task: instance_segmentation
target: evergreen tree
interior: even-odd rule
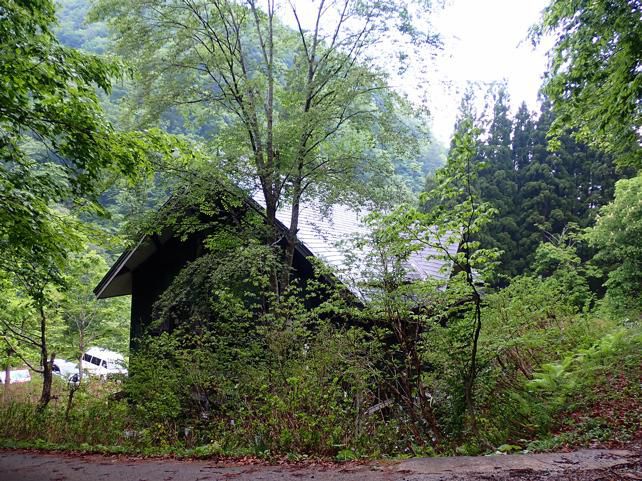
[[[536,251],[540,243],[556,235],[561,235],[570,223],[585,228],[594,224],[598,209],[612,200],[615,181],[620,177],[610,156],[579,143],[570,135],[563,135],[556,150],[550,150],[548,135],[555,116],[548,101],[544,101],[538,119],[534,118],[523,102],[512,120],[509,114],[508,98],[503,88],[496,91],[492,118],[486,139],[480,142],[475,162],[483,164],[479,174],[478,187],[481,198],[497,209],[498,215],[479,234],[479,240],[484,248],[496,248],[503,251],[497,272],[501,278],[496,281],[502,285],[508,278],[531,271]],[[462,101],[459,119],[474,118],[473,95],[469,92]],[[592,256],[586,247],[579,245],[578,254],[585,260]],[[434,177],[426,178],[425,191],[430,191],[435,185]],[[426,211],[433,209],[435,205],[425,202],[422,208]],[[461,123],[460,119],[456,125],[457,132]]]
[[[512,121],[509,117],[509,100],[504,85],[495,93],[495,101],[493,109],[493,117],[489,130],[488,138],[481,150],[481,160],[485,164],[479,175],[479,184],[480,194],[483,200],[492,204],[498,213],[493,222],[487,225],[485,229],[480,232],[480,241],[485,248],[497,248],[503,251],[500,262],[499,274],[512,275],[516,273],[512,262],[515,256],[517,234],[518,230],[515,213],[515,198],[517,191],[511,146]]]
[[[559,171],[559,152],[550,152],[547,148],[547,133],[553,120],[553,115],[547,102],[542,105],[542,111],[534,129],[531,161],[520,171],[520,189],[517,200],[517,205],[520,212],[519,221],[519,245],[520,259],[518,263],[520,271],[525,271],[531,265],[535,251],[540,242],[544,240],[545,233],[559,232],[557,223],[565,225],[562,205],[563,200],[560,196],[559,180],[554,174]]]
[[[533,154],[534,124],[525,102],[523,102],[520,106],[516,114],[513,127],[512,145],[511,146],[512,152],[513,168],[517,173],[516,179],[518,183],[518,188],[521,187],[521,174],[530,162]]]
[[[516,264],[516,273],[526,272],[532,264],[537,246],[549,236],[561,234],[569,223],[585,227],[592,225],[599,207],[608,203],[613,197],[614,184],[618,177],[611,156],[596,151],[566,135],[560,138],[559,146],[554,152],[549,149],[547,136],[555,117],[549,102],[545,101],[542,106],[541,114],[532,132],[532,148],[518,152],[525,140],[519,138],[527,132],[527,127],[520,131],[516,128],[513,138],[513,154],[518,163],[518,180],[519,190],[516,200],[516,206],[519,217],[518,248]],[[519,163],[530,149],[530,160],[526,163]],[[584,258],[588,258],[591,253],[579,251]],[[528,122],[522,117],[520,124],[526,126]]]

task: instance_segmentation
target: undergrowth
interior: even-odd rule
[[[229,399],[228,410],[210,418],[196,417],[186,420],[163,412],[164,419],[152,412],[142,415],[140,411],[154,406],[137,397],[118,401],[111,395],[123,389],[121,384],[91,380],[76,393],[73,407],[66,418],[66,385],[57,379],[54,387],[56,396],[49,409],[41,412],[36,408],[37,384],[14,386],[1,409],[0,446],[7,448],[31,448],[112,454],[130,454],[197,458],[249,456],[268,459],[285,456],[293,461],[317,456],[345,460],[367,457],[449,454],[475,454],[496,450],[501,452],[544,451],[577,446],[617,446],[641,438],[642,399],[640,353],[642,349],[642,330],[631,325],[612,330],[587,347],[580,347],[554,362],[543,363],[534,369],[531,377],[497,394],[495,405],[481,412],[479,435],[463,438],[454,436],[434,448],[409,450],[402,434],[401,416],[387,415],[361,420],[361,426],[355,426],[355,394],[344,391],[347,385],[328,371],[324,377],[322,366],[327,367],[328,359],[321,365],[300,365],[297,372],[292,371],[282,380],[256,386],[236,386],[240,397]],[[165,372],[157,369],[156,374],[162,378]],[[142,390],[138,395],[152,395]]]

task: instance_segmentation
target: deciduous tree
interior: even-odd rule
[[[553,0],[544,11],[541,21],[532,31],[532,37],[536,42],[544,35],[554,35],[555,45],[551,51],[549,72],[545,80],[544,90],[553,102],[556,117],[552,125],[551,134],[555,140],[564,132],[572,132],[574,136],[597,150],[616,154],[619,165],[642,165],[641,135],[642,119],[642,20],[642,4],[637,0]]]
[[[642,309],[642,297],[641,293],[642,279],[642,253],[640,247],[640,241],[642,234],[642,175],[633,178],[619,180],[616,184],[615,200],[601,209],[595,227],[589,230],[588,238],[592,245],[599,249],[594,259],[608,271],[608,279],[606,283],[607,295],[613,302],[614,307],[621,311]]]
[[[408,241],[432,248],[437,258],[444,260],[450,268],[451,278],[448,283],[448,288],[459,304],[470,307],[465,313],[467,324],[465,328],[469,350],[463,376],[463,395],[473,431],[477,431],[474,390],[478,369],[477,359],[478,343],[482,327],[482,308],[481,287],[484,280],[489,278],[499,253],[496,249],[483,248],[478,240],[480,232],[496,212],[490,203],[481,200],[477,186],[478,173],[482,166],[474,160],[477,154],[479,129],[474,128],[471,117],[465,117],[458,122],[458,130],[452,142],[447,164],[437,172],[433,189],[424,194],[424,202],[432,207],[426,212],[407,206],[400,207],[390,219],[390,224],[404,233]],[[455,253],[452,249],[453,245],[459,246]]]
[[[402,124],[393,122],[395,107],[401,100],[388,91],[385,77],[372,58],[373,49],[400,36],[388,34],[396,24],[403,35],[411,34],[414,42],[435,44],[435,37],[417,32],[411,17],[423,9],[411,8],[408,1],[386,2],[353,0],[302,2],[203,0],[100,0],[95,13],[97,17],[108,20],[115,36],[117,51],[133,60],[139,76],[138,100],[143,107],[139,120],[144,123],[154,122],[169,109],[180,109],[189,121],[201,122],[205,119],[217,129],[215,148],[222,165],[231,165],[243,184],[253,184],[260,190],[265,204],[268,225],[273,228],[273,243],[279,241],[275,230],[277,209],[284,201],[291,204],[291,215],[285,236],[284,270],[279,283],[282,290],[288,285],[297,236],[300,204],[310,198],[327,199],[350,195],[351,200],[366,188],[392,175],[391,159],[378,155],[383,142],[403,148],[399,128]],[[381,175],[369,176],[375,170]]]
[[[0,269],[19,285],[32,303],[39,321],[37,333],[15,335],[40,351],[40,367],[44,380],[40,404],[44,409],[51,396],[51,362],[48,344],[48,290],[65,285],[62,273],[67,254],[78,247],[74,223],[59,205],[95,200],[95,186],[100,174],[108,168],[131,174],[137,165],[136,152],[128,147],[137,143],[135,137],[117,136],[105,119],[97,97],[97,88],[109,93],[112,77],[119,73],[119,65],[60,45],[52,29],[55,23],[54,1],[49,0],[14,0],[0,5],[0,157]]]

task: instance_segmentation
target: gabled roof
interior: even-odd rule
[[[336,273],[338,278],[348,285],[351,290],[357,289],[354,283],[362,280],[348,272],[363,267],[358,260],[367,256],[367,248],[355,253],[350,247],[349,242],[358,236],[364,236],[369,232],[363,220],[370,213],[366,210],[357,210],[341,204],[335,205],[327,210],[313,203],[302,204],[300,209],[298,238],[300,242],[306,246],[313,255],[327,263]],[[424,247],[410,254],[405,266],[409,280],[424,280],[431,279],[445,282],[450,276],[450,264],[443,259],[443,253],[431,247]],[[291,208],[288,206],[278,209],[277,217],[283,224],[288,225],[290,220]],[[455,255],[458,249],[457,243],[448,246],[449,254]]]
[[[356,253],[350,251],[347,243],[356,237],[365,235],[368,231],[363,221],[368,212],[358,210],[339,204],[324,209],[312,201],[301,205],[299,217],[299,251],[306,257],[313,256],[322,260],[336,273],[337,277],[356,293],[355,282],[360,280],[349,274],[350,264],[355,258],[364,257],[364,252]],[[98,299],[132,294],[132,272],[155,253],[172,235],[167,233],[159,238],[152,239],[148,236],[143,237],[134,248],[124,252],[93,291]],[[449,267],[436,249],[426,247],[413,253],[407,261],[408,277],[412,280],[446,280],[450,276]],[[291,206],[283,206],[277,210],[277,220],[284,231],[290,222]],[[248,198],[250,206],[263,213],[264,209],[260,197],[255,195],[254,199]],[[449,247],[449,253],[454,255],[459,247],[454,244]]]

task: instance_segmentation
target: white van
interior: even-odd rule
[[[82,369],[91,375],[98,376],[104,379],[117,375],[121,375],[125,376],[128,374],[123,355],[103,348],[93,347],[86,351],[82,359]]]

